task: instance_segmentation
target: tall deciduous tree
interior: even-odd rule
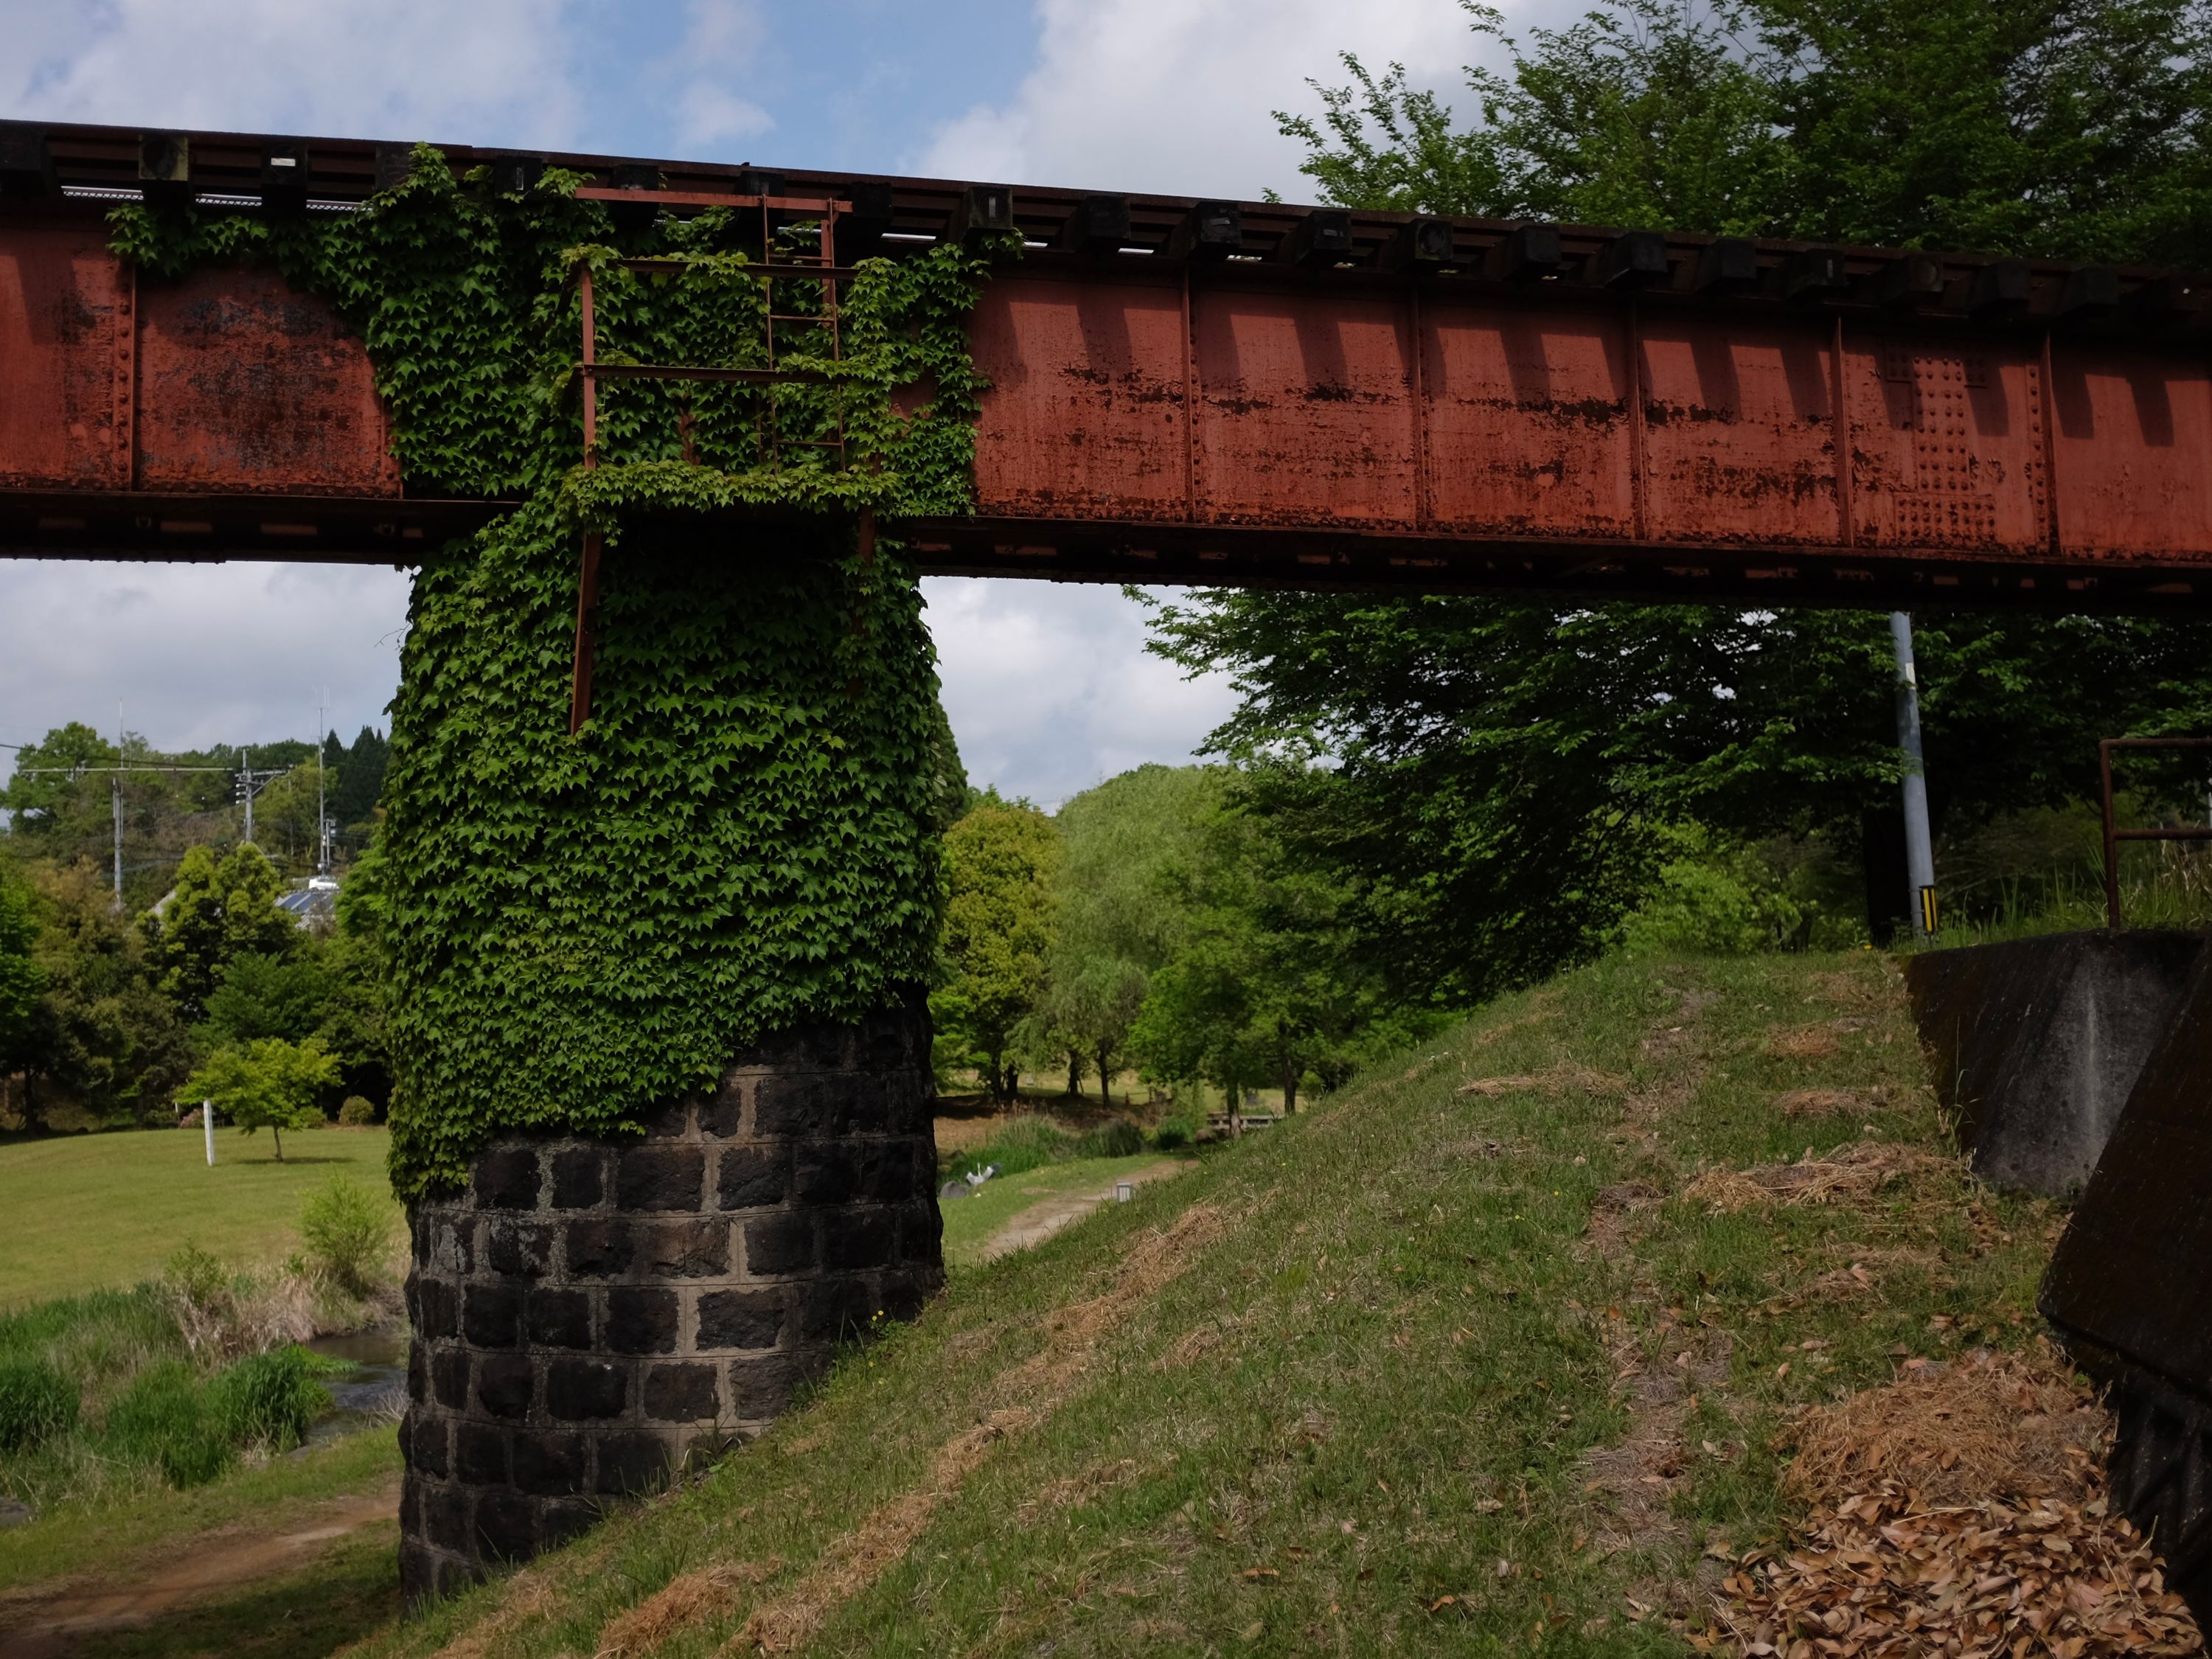
[[[33,1012],[25,1057],[29,1115],[50,1127],[54,1109],[70,1105],[100,1121],[150,1121],[169,1105],[173,1086],[191,1067],[189,1036],[171,1001],[158,990],[140,933],[113,912],[105,882],[89,866],[80,864],[37,875],[33,960],[44,984]]]
[[[216,990],[226,965],[242,954],[285,955],[295,943],[299,930],[275,902],[283,890],[281,878],[265,856],[251,843],[241,845],[219,862],[210,848],[193,848],[180,863],[173,892],[159,914],[149,914],[143,924],[149,952],[163,989],[189,1021],[205,1018],[208,998]]]
[[[1171,887],[1169,873],[1193,863],[1203,846],[1206,820],[1222,801],[1226,785],[1219,770],[1149,765],[1125,773],[1068,801],[1056,816],[1066,848],[1054,887],[1053,933],[1038,1013],[1049,1045],[1079,1053],[1097,1073],[1102,1103],[1110,1103],[1111,1077],[1131,1048],[1132,1035],[1157,971],[1170,958],[1187,933],[1188,906]]]
[[[957,821],[945,836],[949,895],[942,935],[948,976],[933,1000],[933,1012],[941,1026],[958,1034],[981,1064],[991,1094],[1002,1100],[1012,1098],[1016,1073],[1011,1059],[1017,1030],[1032,1012],[1043,982],[1045,956],[1050,942],[1053,882],[1061,848],[1053,822],[1033,808],[988,800]]]
[[[1317,866],[1339,871],[1361,913],[1360,948],[1385,960],[1406,995],[1462,1000],[1542,974],[1600,942],[1650,879],[1660,842],[1639,830],[1656,816],[1691,815],[1741,831],[1832,830],[1848,846],[1869,814],[1893,817],[1898,769],[1886,623],[1875,614],[1429,598],[1401,600],[1253,592],[1212,594],[1164,611],[1155,647],[1190,668],[1235,672],[1245,702],[1216,743],[1255,763],[1254,794]],[[1346,204],[2093,257],[2202,260],[2212,256],[2206,9],[2194,0],[2040,0],[2007,9],[1973,0],[1753,0],[1702,9],[1681,0],[1616,0],[1575,25],[1507,40],[1498,13],[1471,5],[1475,27],[1504,46],[1504,71],[1471,71],[1471,123],[1393,68],[1376,75],[1352,58],[1317,121],[1283,118],[1326,195]],[[1916,617],[1931,805],[1954,823],[2086,791],[2099,735],[2187,729],[2212,705],[2212,628],[2158,619],[1929,614]]]
[[[36,936],[27,888],[8,863],[0,860],[0,1077],[15,1072],[27,1058],[33,1014],[46,978],[33,954]]]

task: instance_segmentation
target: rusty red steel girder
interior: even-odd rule
[[[896,524],[925,572],[1112,580],[1642,595],[1827,603],[2193,609],[2212,599],[2212,283],[2142,270],[908,179],[447,149],[454,163],[524,182],[550,161],[672,212],[744,197],[839,198],[839,262],[982,231],[1018,229],[1028,251],[988,280],[970,324],[974,361],[990,382],[978,425],[973,515]],[[412,495],[393,459],[366,352],[325,305],[264,270],[226,269],[156,283],[107,252],[105,210],[131,194],[270,212],[343,210],[404,167],[408,148],[348,141],[12,125],[0,138],[0,555],[413,562],[500,506]]]

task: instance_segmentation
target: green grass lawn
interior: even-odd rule
[[[1074,1160],[989,1181],[975,1195],[943,1205],[945,1258],[949,1268],[960,1269],[976,1266],[991,1238],[1020,1212],[1047,1198],[1075,1192],[1104,1190],[1121,1175],[1159,1163],[1162,1154],[1148,1152],[1124,1158]]]
[[[270,1136],[217,1130],[217,1164],[207,1168],[198,1130],[149,1130],[0,1141],[0,1215],[7,1218],[7,1248],[0,1250],[0,1308],[135,1282],[157,1273],[173,1249],[188,1241],[237,1266],[253,1265],[280,1257],[297,1244],[294,1230],[303,1197],[339,1170],[387,1195],[386,1130],[327,1128],[286,1136],[284,1162],[276,1162]]]
[[[605,1526],[557,1556],[371,1638],[363,1655],[426,1655],[469,1631],[468,1650],[515,1659],[611,1651],[682,1659],[773,1646],[826,1655],[1215,1655],[1343,1652],[1680,1656],[1709,1613],[1708,1556],[1779,1537],[1797,1516],[1780,1484],[1796,1412],[1892,1379],[1899,1358],[2026,1344],[2057,1212],[1979,1188],[1949,1153],[1892,965],[1865,954],[1676,962],[1611,959],[1496,1005],[1282,1127],[1206,1152],[1197,1167],[1036,1247],[961,1273],[921,1320],[849,1358],[798,1411],[694,1484]],[[1864,1141],[1911,1149],[1902,1174],[1846,1201],[1722,1210],[1698,1180]]]

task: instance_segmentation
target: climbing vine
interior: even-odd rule
[[[866,259],[846,287],[834,356],[814,283],[778,283],[774,307],[812,319],[778,324],[777,367],[812,370],[819,384],[757,388],[635,380],[601,386],[598,466],[581,465],[580,266],[592,270],[601,360],[756,366],[765,362],[764,287],[730,214],[624,228],[559,172],[520,196],[497,196],[422,149],[410,179],[351,215],[295,218],[118,210],[113,246],[155,280],[215,263],[263,261],[334,303],[365,337],[410,492],[503,498],[515,504],[480,532],[428,560],[416,580],[393,720],[385,830],[348,906],[380,936],[391,994],[396,1069],[392,1170],[403,1196],[461,1182],[473,1152],[505,1130],[622,1133],[653,1103],[706,1086],[744,1046],[797,1022],[854,1018],[908,996],[929,972],[943,886],[930,801],[935,668],[912,569],[887,537],[863,555],[854,514],[964,511],[981,384],[969,361],[963,320],[994,252],[945,245],[902,260]],[[605,534],[592,717],[574,738],[567,723],[579,532]],[[638,273],[620,260],[671,260],[675,269]],[[843,428],[846,464],[822,443]]]

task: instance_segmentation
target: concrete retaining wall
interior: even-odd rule
[[[1976,1173],[1996,1185],[2064,1198],[2087,1184],[2146,1060],[2172,1020],[2203,942],[2197,934],[2151,930],[2056,934],[1917,955],[1905,959],[1905,975],[1920,1035],[1929,1051],[1940,1097],[1958,1116],[1960,1135]]]

